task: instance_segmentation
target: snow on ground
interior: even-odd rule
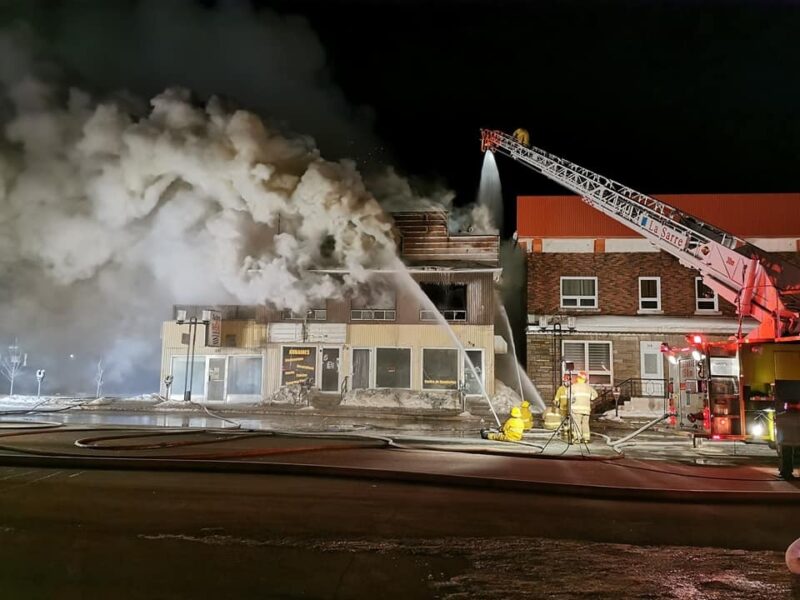
[[[399,390],[380,389],[380,390],[367,389],[353,391],[346,393],[342,401],[343,406],[391,408],[440,410],[455,410],[462,407],[457,393],[440,393]]]
[[[519,406],[521,403],[520,395],[511,388],[499,380],[495,380],[495,394],[492,398],[492,404],[495,410],[499,414],[508,414],[513,406]]]

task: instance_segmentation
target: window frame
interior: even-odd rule
[[[638,279],[638,296],[639,300],[638,309],[639,313],[662,313],[661,288],[661,276],[640,276]],[[656,281],[656,294],[655,298],[643,298],[642,293],[642,281]],[[643,301],[652,302],[654,299],[656,303],[656,307],[645,307],[642,305]]]
[[[350,348],[350,354],[349,375],[350,379],[348,388],[352,391],[361,390],[375,389],[375,380],[376,352],[374,347],[364,346],[355,346]],[[354,376],[353,370],[355,362],[354,359],[354,354],[356,350],[361,351],[368,351],[368,368],[367,387],[363,388],[353,388]]]
[[[420,390],[424,392],[458,392],[460,385],[460,379],[461,369],[459,365],[459,358],[463,358],[459,349],[450,347],[422,347],[420,350]],[[455,374],[456,384],[455,388],[429,388],[425,387],[424,365],[425,353],[426,350],[441,350],[454,351],[456,354],[456,369]]]
[[[570,339],[566,340],[562,340],[561,352],[561,356],[565,357],[565,348],[566,344],[583,344],[584,350],[584,363],[587,368],[578,370],[585,370],[589,377],[589,381],[590,385],[609,386],[614,386],[614,352],[613,341],[601,340],[591,340]],[[605,371],[589,369],[589,344],[602,344],[608,346],[609,368]],[[600,383],[596,384],[592,382],[592,375],[609,377],[609,383]],[[564,368],[564,363],[562,360],[561,369],[562,377],[566,372]]]
[[[466,387],[467,383],[467,374],[471,374],[469,369],[466,364],[467,360],[467,352],[479,352],[481,356],[480,365],[474,365],[476,369],[480,369],[480,382],[481,386],[485,389],[486,383],[485,360],[485,355],[486,353],[484,348],[465,348],[461,355],[461,367],[463,372],[461,376],[461,380],[465,395],[473,397],[482,395],[480,389],[475,393],[468,392]]]
[[[192,398],[201,398],[205,400],[207,391],[208,373],[208,358],[215,355],[199,354],[193,354],[192,362],[196,365],[202,361],[203,366],[202,393],[199,393],[194,387],[194,382],[192,382]],[[183,400],[185,391],[179,395],[174,392],[175,388],[174,366],[176,358],[183,361],[186,367],[186,353],[181,354],[172,354],[170,362],[169,375],[173,377],[173,381],[170,387],[170,394],[169,399],[176,399]]]
[[[697,276],[694,281],[695,313],[704,314],[714,314],[719,313],[719,296],[717,292],[712,289],[713,295],[714,293],[713,300],[714,308],[701,308],[699,302],[709,302],[712,300],[708,298],[699,298],[699,284],[705,285],[705,287],[709,287],[703,281],[703,277]]]
[[[283,388],[290,384],[285,384],[284,381],[283,369],[284,363],[284,348],[311,348],[314,352],[315,361],[314,380],[314,384],[311,388],[316,387],[319,380],[320,373],[319,356],[319,347],[316,345],[300,342],[302,343],[288,343],[279,345],[280,350],[279,361],[280,368],[279,377],[279,388]]]
[[[599,282],[597,276],[561,276],[559,280],[559,288],[560,308],[574,310],[594,310],[599,309]],[[565,281],[574,281],[577,280],[593,280],[595,291],[593,296],[582,296],[564,295],[564,289],[563,285]],[[581,306],[580,300],[588,298],[592,298],[594,303],[592,306]],[[564,305],[564,299],[577,301],[575,305]]]
[[[414,385],[414,372],[413,368],[414,360],[414,351],[412,347],[388,346],[374,346],[374,370],[371,376],[373,385],[371,389],[376,389],[389,390],[393,389],[402,390],[412,390]],[[402,388],[398,387],[379,387],[377,384],[377,363],[378,351],[379,349],[400,350],[409,350],[409,387]]]
[[[231,354],[227,355],[225,379],[225,393],[224,397],[226,402],[232,399],[244,399],[254,397],[264,398],[265,381],[264,370],[266,362],[264,355],[260,354],[251,354]],[[244,358],[259,359],[261,362],[260,377],[260,391],[256,394],[234,394],[230,392],[231,368],[231,364],[235,358]]]

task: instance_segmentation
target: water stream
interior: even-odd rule
[[[436,316],[437,322],[448,334],[457,348],[461,351],[460,354],[465,359],[465,363],[480,388],[481,394],[485,399],[498,426],[500,426],[501,422],[487,393],[482,379],[471,360],[468,356],[462,343],[449,324],[417,282],[411,275],[404,264],[398,260],[395,265],[396,272],[401,280],[404,281],[408,289],[414,293],[425,308],[424,309],[432,312]]]
[[[516,376],[520,398],[527,400],[544,413],[546,406],[539,392],[519,362],[516,351],[516,345],[508,316],[499,294],[496,294],[496,302],[498,314],[505,328],[505,333],[511,345],[512,354],[511,359]]]
[[[477,198],[477,204],[486,206],[489,210],[494,224],[502,234],[504,214],[501,182],[493,151],[486,151],[484,156]]]

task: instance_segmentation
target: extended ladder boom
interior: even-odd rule
[[[523,164],[577,194],[589,205],[640,234],[660,249],[676,257],[683,265],[698,271],[706,285],[737,307],[740,315],[755,318],[761,325],[748,335],[748,339],[774,339],[798,334],[800,326],[800,269],[785,263],[740,238],[696,218],[668,204],[634,190],[569,161],[518,141],[514,136],[495,130],[481,130],[482,149],[502,153]]]

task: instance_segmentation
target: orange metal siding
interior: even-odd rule
[[[800,193],[771,194],[664,194],[655,197],[717,227],[743,237],[800,237]],[[518,196],[517,201],[517,229],[520,237],[550,238],[633,238],[640,237],[631,230],[587,205],[576,196],[564,195],[560,196]]]

